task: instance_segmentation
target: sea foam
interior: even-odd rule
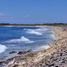
[[[49,29],[42,27],[41,28],[35,29],[27,29],[27,31],[26,32],[30,34],[41,35]]]
[[[40,46],[34,49],[33,51],[39,51],[44,49],[48,49],[49,47],[49,45],[42,45],[44,46]]]
[[[5,45],[0,44],[0,53],[3,53],[7,48]]]
[[[29,29],[28,28],[27,33],[32,34],[38,35],[42,35],[42,33],[35,30]]]
[[[17,39],[12,39],[4,42],[9,43],[33,43],[35,41],[32,41],[29,39],[23,36],[21,38]]]
[[[49,35],[55,40],[56,40],[56,38],[54,34]]]

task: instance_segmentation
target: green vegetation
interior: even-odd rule
[[[4,23],[0,23],[0,26],[67,26],[67,24],[63,23],[49,23],[37,24],[14,24]]]

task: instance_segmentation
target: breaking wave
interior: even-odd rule
[[[0,53],[3,53],[7,48],[5,45],[0,44]]]
[[[42,27],[38,29],[27,29],[26,33],[38,35],[42,35],[42,34],[49,29]]]
[[[28,28],[27,33],[32,34],[38,35],[42,35],[43,34],[35,30],[29,29]]]
[[[19,39],[12,39],[4,42],[9,43],[33,43],[35,41],[32,41],[29,39],[23,36]]]

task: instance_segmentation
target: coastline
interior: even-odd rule
[[[36,52],[27,52],[23,54],[22,52],[21,52],[12,58],[5,60],[7,61],[3,61],[3,64],[7,65],[5,66],[7,67],[15,67],[13,66],[20,67],[37,67],[35,66],[39,67],[43,67],[42,66],[38,66],[41,62],[43,59],[44,58],[48,56],[51,57],[51,55],[57,51],[57,50],[62,48],[59,48],[63,45],[65,45],[61,43],[64,42],[66,40],[67,40],[67,38],[65,40],[65,37],[67,37],[67,30],[67,26],[66,28],[64,27],[58,27],[54,26],[56,27],[52,26],[53,31],[54,29],[54,33],[55,35],[57,40],[54,42],[50,44],[49,43],[50,47],[48,49]],[[44,62],[46,62],[45,60]],[[61,42],[61,40],[62,40],[62,41]],[[66,43],[67,45],[67,42]],[[62,44],[62,45],[61,46],[61,44]]]

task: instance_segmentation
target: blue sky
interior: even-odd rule
[[[67,23],[67,0],[0,0],[0,23],[25,23],[23,24],[30,23]]]

